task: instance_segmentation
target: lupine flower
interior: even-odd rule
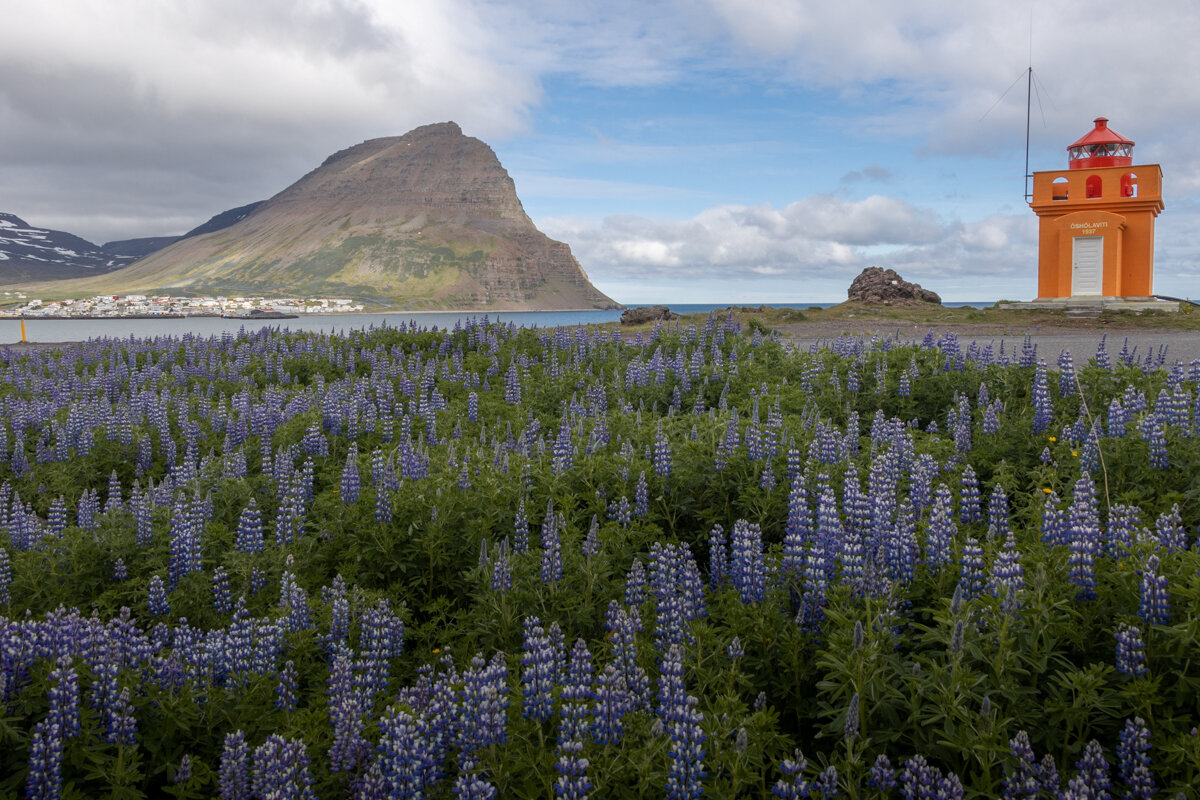
[[[966,465],[963,470],[961,478],[960,505],[960,521],[964,524],[972,524],[978,522],[982,518],[981,509],[981,497],[975,473],[970,465]]]
[[[648,488],[645,476],[645,471],[640,473],[638,482],[635,488],[635,497],[633,509],[633,516],[637,518],[645,517],[649,513],[648,504]]]
[[[309,768],[310,763],[303,740],[288,739],[272,734],[253,752],[252,790],[254,796],[276,800],[316,800]]]
[[[211,579],[212,587],[213,606],[215,611],[220,614],[229,614],[233,607],[228,573],[223,566],[218,566],[214,571]]]
[[[1039,362],[1035,371],[1032,399],[1034,411],[1032,432],[1035,436],[1044,433],[1049,427],[1053,417],[1053,405],[1049,392],[1046,366],[1044,362]]]
[[[739,518],[735,523],[730,539],[730,576],[742,602],[749,604],[761,602],[765,599],[765,589],[762,535],[758,525]]]
[[[562,579],[561,541],[559,537],[558,520],[553,509],[553,499],[548,502],[546,513],[541,528],[541,539],[542,551],[540,576],[543,583],[555,583]]]
[[[1151,800],[1155,790],[1155,781],[1150,769],[1150,734],[1143,721],[1139,716],[1127,721],[1121,733],[1117,750],[1120,775],[1128,787],[1124,797],[1134,800]]]
[[[524,552],[528,549],[529,533],[528,522],[526,516],[524,496],[520,500],[514,523],[513,550],[516,553]]]
[[[977,540],[972,537],[967,537],[964,542],[960,562],[960,584],[962,588],[964,599],[969,600],[979,596],[984,588],[984,558],[982,548]]]
[[[671,741],[669,755],[671,760],[666,788],[668,800],[692,800],[701,796],[703,779],[706,775],[703,759],[706,736],[701,726],[705,718],[698,708],[698,700],[683,690],[681,652],[679,645],[673,645],[664,657],[662,664],[663,682],[668,685],[660,694],[660,715]]]
[[[601,550],[601,544],[599,538],[599,522],[597,516],[593,514],[589,527],[582,546],[582,552],[585,557],[589,557],[599,555]]]
[[[727,655],[732,660],[736,660],[742,658],[744,655],[744,649],[741,641],[739,637],[735,635],[733,639],[727,648]]]
[[[1116,666],[1119,672],[1135,677],[1147,673],[1145,647],[1140,630],[1136,627],[1121,623],[1116,632]]]
[[[159,575],[153,575],[149,581],[148,594],[148,610],[152,616],[164,616],[170,614],[170,609],[164,584]]]
[[[557,669],[555,649],[537,617],[526,617],[524,621],[524,645],[521,659],[522,669],[522,687],[524,698],[522,710],[525,717],[543,721],[549,718],[553,712],[553,690],[555,686]]]
[[[796,748],[793,758],[785,759],[780,766],[780,770],[785,777],[776,781],[772,788],[772,794],[784,800],[799,800],[810,796],[811,784],[804,777],[804,773],[807,767],[807,760],[802,754],[800,750]]]
[[[887,755],[880,752],[872,766],[868,780],[868,785],[885,793],[889,792],[897,786],[895,772]]]
[[[491,590],[503,593],[511,589],[513,584],[512,570],[508,552],[507,537],[497,549],[491,571]]]
[[[31,800],[56,800],[61,797],[62,787],[62,765],[64,745],[63,736],[57,724],[50,716],[34,724],[31,736],[29,754],[29,769],[26,781],[26,799]]]
[[[275,708],[288,712],[296,710],[296,696],[298,677],[294,662],[289,659],[279,673],[275,689]]]
[[[556,797],[574,800],[586,797],[593,784],[587,775],[588,760],[582,756],[585,735],[591,726],[589,708],[593,698],[591,657],[583,640],[577,639],[570,655],[570,661],[560,695],[561,707],[557,746],[559,755],[554,767],[559,774],[554,784]]]
[[[243,732],[239,730],[225,735],[218,773],[218,787],[220,800],[251,800],[250,785],[250,766],[249,762],[250,752]]]
[[[1142,571],[1141,594],[1138,615],[1148,624],[1156,624],[1165,625],[1170,623],[1170,609],[1167,576],[1157,574],[1160,563],[1158,555],[1150,555]]]
[[[1111,786],[1110,767],[1103,753],[1103,749],[1097,741],[1091,740],[1086,747],[1083,755],[1076,764],[1078,775],[1068,783],[1068,792],[1075,790],[1075,797],[1108,797]]]

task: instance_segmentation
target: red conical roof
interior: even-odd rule
[[[1069,146],[1068,149],[1087,145],[1102,144],[1125,144],[1133,147],[1135,142],[1124,137],[1107,127],[1108,119],[1104,117],[1099,117],[1094,120],[1094,128]]]
[[[1132,164],[1131,152],[1135,143],[1107,127],[1107,118],[1099,117],[1094,120],[1094,128],[1075,142],[1068,146],[1069,168],[1074,169],[1116,166],[1128,166]]]

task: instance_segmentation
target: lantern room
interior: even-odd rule
[[[1148,299],[1153,293],[1154,220],[1163,209],[1161,189],[1162,176],[1159,164],[1133,166],[1133,141],[1108,128],[1108,119],[1099,117],[1093,121],[1094,128],[1068,146],[1068,164],[1066,170],[1034,172],[1031,207],[1039,218],[1038,299],[1103,298]]]

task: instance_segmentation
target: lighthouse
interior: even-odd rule
[[[1133,142],[1109,128],[1107,118],[1094,119],[1094,128],[1067,147],[1068,164],[1065,170],[1034,172],[1031,207],[1039,219],[1038,300],[1073,299],[1108,300],[1150,300],[1153,294],[1154,220],[1163,209],[1161,168],[1158,164],[1133,165]]]

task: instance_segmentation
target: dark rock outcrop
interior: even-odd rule
[[[892,269],[884,269],[873,266],[865,269],[854,279],[848,290],[848,301],[893,306],[921,306],[929,304],[941,304],[941,299],[939,295],[916,284],[908,282]]]
[[[672,312],[664,305],[654,305],[627,309],[621,314],[620,324],[629,326],[664,320],[676,319],[679,315]]]

